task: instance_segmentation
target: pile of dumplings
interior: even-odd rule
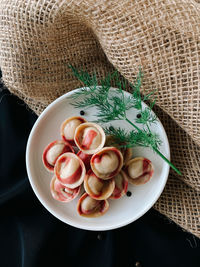
[[[86,217],[95,217],[102,216],[108,210],[109,206],[108,199],[118,199],[125,195],[127,191],[129,182],[135,185],[143,184],[149,181],[152,176],[154,171],[153,166],[150,160],[142,157],[132,158],[132,149],[128,148],[124,149],[112,146],[113,140],[113,136],[106,136],[101,126],[95,123],[88,122],[82,117],[77,116],[66,119],[62,124],[60,128],[61,140],[56,140],[47,145],[44,150],[42,157],[43,163],[46,169],[53,174],[50,186],[50,190],[52,195],[55,200],[63,202],[70,202],[80,195],[81,188],[84,188],[84,192],[78,200],[77,210],[80,215]]]

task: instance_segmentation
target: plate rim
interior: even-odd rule
[[[48,105],[42,112],[38,117],[33,126],[29,134],[28,141],[27,141],[25,158],[26,164],[26,168],[28,176],[29,181],[34,192],[37,197],[44,207],[54,216],[66,224],[80,229],[94,231],[104,231],[117,229],[127,225],[137,220],[141,217],[149,210],[150,210],[157,201],[161,195],[166,185],[169,176],[169,172],[170,168],[168,164],[167,166],[166,175],[165,181],[160,189],[157,193],[154,199],[152,205],[152,202],[147,205],[145,209],[144,209],[136,216],[132,219],[130,219],[125,222],[120,223],[116,224],[112,227],[111,226],[103,227],[95,226],[95,228],[87,225],[84,226],[70,220],[66,221],[60,214],[55,214],[48,205],[43,199],[40,195],[33,181],[30,168],[29,166],[29,162],[31,146],[32,137],[34,134],[40,121],[53,106],[67,97],[69,97],[74,94],[73,93],[87,87],[80,87],[66,93],[57,98]],[[165,144],[167,147],[166,155],[167,154],[169,155],[165,156],[170,160],[171,156],[170,154],[170,150],[169,141],[165,130],[160,120],[157,116],[154,111],[152,111],[156,116],[161,127],[163,131],[164,137],[166,141]],[[118,88],[111,87],[110,89],[112,90],[116,90]],[[142,101],[142,103],[146,106],[148,105]],[[123,92],[130,94],[129,92],[125,91]]]

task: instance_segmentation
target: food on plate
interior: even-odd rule
[[[97,124],[88,122],[81,124],[76,128],[74,139],[74,140],[77,146],[80,150],[86,154],[93,154],[99,151],[104,146],[106,137],[102,127]]]
[[[61,154],[68,152],[74,152],[74,150],[70,144],[69,143],[62,140],[56,140],[47,145],[48,146],[44,149],[42,157],[43,163],[47,170],[51,172],[53,172],[56,161]]]
[[[79,198],[77,208],[79,215],[90,218],[102,216],[106,213],[109,207],[108,199],[119,199],[125,195],[130,196],[127,191],[129,182],[134,185],[142,185],[149,181],[153,174],[154,170],[152,163],[149,159],[142,157],[132,158],[132,149],[125,147],[125,142],[115,144],[115,140],[112,135],[106,136],[102,127],[95,123],[87,122],[83,117],[70,117],[63,122],[61,126],[61,136],[63,140],[57,140],[50,143],[44,150],[42,158],[45,168],[49,171],[55,173],[50,183],[50,191],[53,198],[58,201],[67,203],[78,197],[83,188],[84,194]],[[73,146],[77,146],[79,150],[76,155],[74,150]]]
[[[115,187],[113,192],[110,197],[112,199],[118,199],[125,195],[127,191],[128,187],[128,179],[126,175],[122,169],[114,178],[115,183]]]
[[[64,140],[69,142],[70,144],[75,145],[74,138],[75,131],[77,127],[81,124],[86,122],[87,121],[83,118],[79,116],[75,116],[67,119],[62,123],[60,131],[61,131],[61,135],[63,139]]]
[[[79,186],[73,189],[71,188],[69,188],[62,184],[61,183],[58,179],[57,180],[55,175],[54,175],[51,181],[50,186],[50,190],[53,197],[55,199],[62,202],[69,202],[75,199],[78,195],[80,191],[81,187],[82,186]]]
[[[107,200],[97,200],[92,198],[86,193],[84,193],[81,197],[78,202],[77,209],[79,215],[86,217],[98,217],[104,215],[107,211],[109,207],[109,204]]]
[[[93,171],[96,175],[98,177],[107,180],[105,179],[110,179],[110,178],[115,176],[121,169],[123,165],[123,157],[120,151],[115,147],[105,147],[103,148],[92,156],[90,163]]]
[[[72,153],[68,152],[70,153],[65,153],[63,154],[57,159],[54,170],[56,177],[60,182],[70,188],[75,188],[82,184],[86,171],[85,166],[83,162],[76,154]]]
[[[86,175],[84,179],[84,188],[88,195],[94,199],[103,200],[109,198],[111,194],[112,194],[115,187],[115,184],[114,179],[104,180],[96,176],[92,171],[93,170],[89,170]]]
[[[127,176],[130,183],[134,185],[139,185],[144,184],[150,180],[154,172],[154,169],[152,163],[149,159],[142,157],[137,157],[135,158],[130,160],[126,163],[125,168],[124,170]]]

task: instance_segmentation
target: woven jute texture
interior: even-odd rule
[[[78,69],[85,68],[90,73],[95,72],[99,78],[105,77],[107,73],[116,69],[130,82],[134,81],[140,65],[144,73],[144,79],[142,90],[144,94],[156,89],[157,102],[156,113],[163,123],[169,138],[171,150],[172,162],[183,172],[182,177],[171,171],[170,176],[164,191],[154,207],[185,229],[200,237],[200,95],[200,4],[198,0],[126,0],[120,1],[112,0],[0,0],[0,66],[2,70],[3,81],[9,90],[21,98],[39,115],[44,108],[59,96],[82,85],[74,77],[68,67],[70,63]]]

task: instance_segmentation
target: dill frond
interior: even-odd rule
[[[123,147],[132,147],[136,146],[149,147],[171,166],[177,173],[181,175],[181,173],[159,150],[159,148],[162,143],[161,139],[157,133],[152,132],[151,128],[151,124],[157,122],[157,116],[151,111],[156,101],[153,97],[153,92],[151,92],[147,95],[142,97],[140,91],[142,84],[143,74],[140,68],[136,80],[134,84],[129,84],[132,89],[132,93],[127,97],[125,93],[128,82],[120,76],[120,74],[116,71],[108,75],[98,83],[96,75],[90,75],[84,70],[79,71],[71,65],[70,67],[73,73],[83,84],[85,87],[73,94],[73,99],[77,99],[71,104],[77,108],[83,108],[96,107],[97,113],[95,114],[97,118],[96,123],[107,123],[116,120],[124,120],[133,126],[134,130],[128,132],[121,128],[105,128],[105,134],[114,136],[114,142]],[[133,108],[136,109],[141,116],[136,117],[134,123],[127,118],[127,111]],[[110,92],[111,84],[114,79],[117,88],[115,92]],[[150,101],[150,106],[144,106],[142,101]],[[138,127],[137,124],[141,125],[142,128]]]
[[[151,147],[155,147],[158,149],[159,147],[162,143],[158,134],[154,133],[151,134],[151,135],[147,132],[143,131],[139,132],[133,130],[129,132],[119,127],[120,128],[109,127],[105,127],[104,130],[107,136],[108,135],[109,135],[113,137],[113,145],[115,145],[116,144],[121,146],[119,147],[125,148],[139,146],[153,148]]]

